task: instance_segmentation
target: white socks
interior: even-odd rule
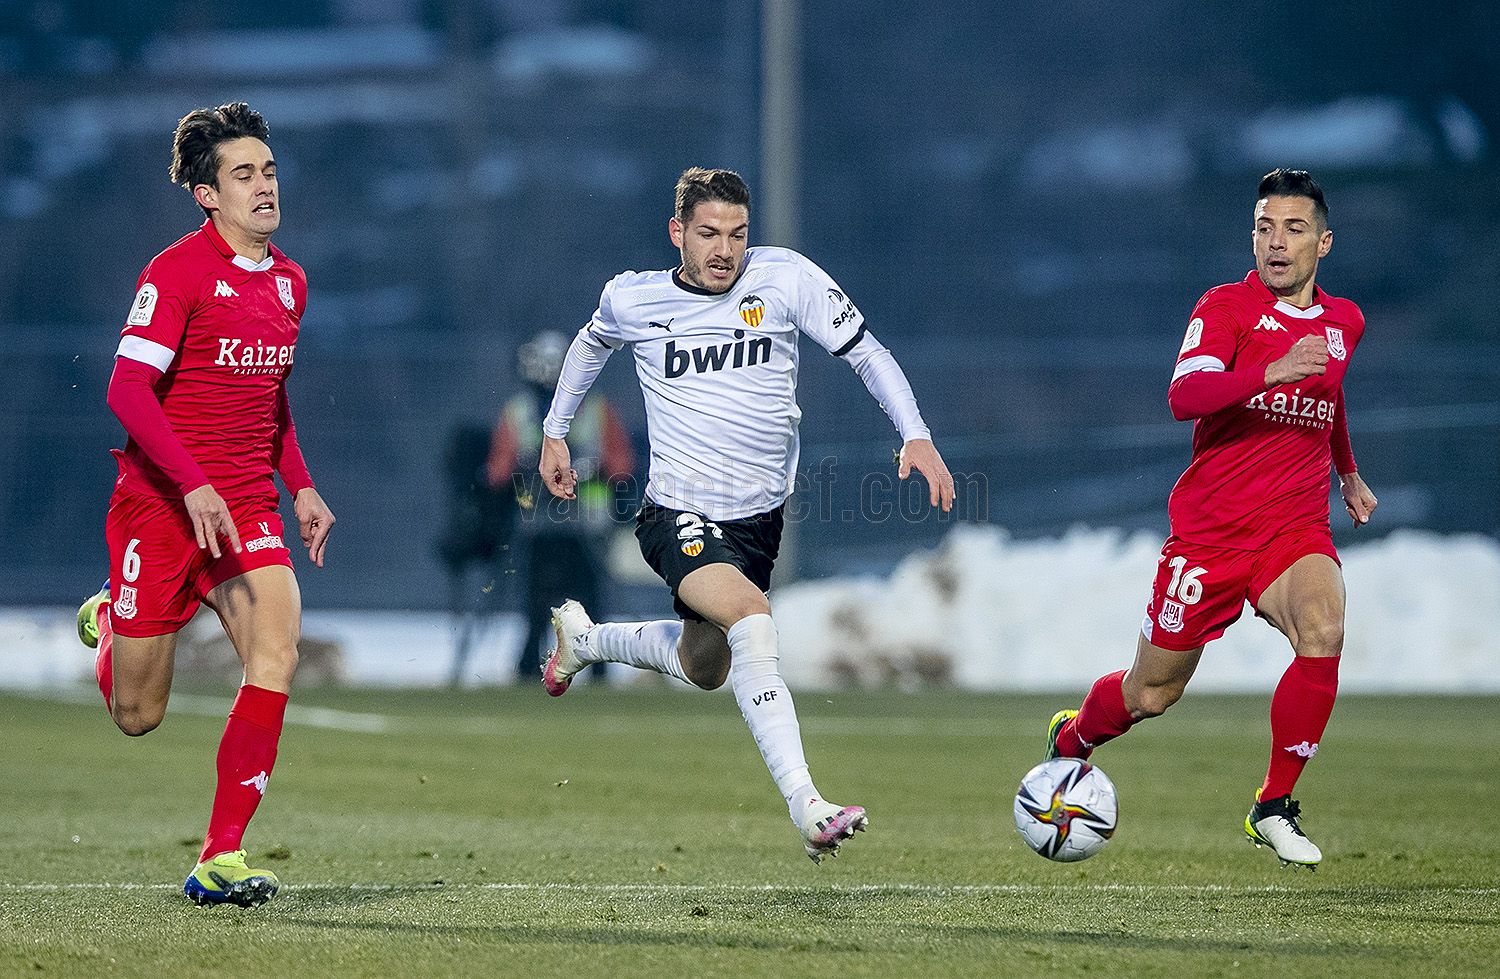
[[[808,800],[818,795],[809,774],[800,737],[800,729],[791,695],[778,669],[778,640],[776,628],[770,614],[755,614],[742,619],[728,630],[727,637],[732,656],[730,680],[735,697],[771,774],[786,801],[791,817],[798,825]]]
[[[643,623],[600,623],[588,632],[588,640],[579,658],[586,662],[616,662],[657,672],[689,682],[677,652],[677,646],[682,634],[682,622],[677,620],[659,620]]]

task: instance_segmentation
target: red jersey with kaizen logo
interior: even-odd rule
[[[209,221],[156,256],[142,272],[117,355],[151,365],[164,372],[155,389],[172,429],[222,498],[276,495],[272,474],[283,382],[292,368],[300,320],[306,305],[306,278],[302,268],[272,245],[265,261],[257,264],[236,254]],[[182,492],[131,439],[122,454],[120,485],[127,490],[163,497],[179,497]]]
[[[1173,535],[1191,542],[1247,549],[1262,548],[1279,533],[1316,526],[1328,527],[1332,458],[1329,440],[1336,413],[1342,411],[1342,384],[1348,364],[1365,330],[1364,316],[1354,303],[1315,289],[1314,304],[1305,310],[1277,298],[1253,271],[1241,282],[1219,286],[1206,293],[1195,306],[1178,359],[1174,379],[1198,370],[1262,369],[1286,354],[1300,338],[1311,335],[1325,338],[1330,352],[1326,373],[1271,389],[1194,422],[1192,461],[1172,491],[1169,509]]]

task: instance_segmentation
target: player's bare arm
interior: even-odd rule
[[[1267,388],[1288,383],[1294,383],[1311,376],[1325,374],[1329,358],[1329,353],[1326,339],[1319,336],[1305,336],[1297,341],[1285,355],[1267,366],[1265,377]]]
[[[219,559],[222,555],[218,539],[221,534],[229,541],[235,553],[243,553],[238,532],[226,503],[211,485],[205,484],[190,492],[184,498],[184,504],[193,525],[198,547],[208,549],[214,559]]]
[[[294,512],[298,519],[301,539],[308,549],[310,559],[318,567],[323,567],[326,543],[336,518],[315,488],[307,487],[298,492],[294,499]]]
[[[945,513],[951,511],[956,494],[955,481],[931,439],[913,439],[904,443],[899,456],[899,479],[906,480],[913,469],[921,473],[929,484],[929,499],[932,506],[940,506]]]
[[[1357,471],[1340,475],[1340,491],[1348,513],[1355,527],[1368,523],[1378,504],[1378,500]]]
[[[570,452],[565,440],[544,436],[539,467],[539,471],[547,488],[554,496],[564,499],[571,500],[576,498],[577,472],[571,468]]]

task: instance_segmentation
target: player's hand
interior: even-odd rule
[[[294,500],[294,511],[298,520],[301,539],[309,551],[309,557],[316,566],[323,567],[327,540],[336,519],[315,488],[307,487],[297,493]]]
[[[553,495],[563,499],[572,500],[576,498],[577,472],[571,468],[570,453],[565,440],[544,436],[539,465],[539,471],[547,488]]]
[[[241,541],[227,505],[210,484],[205,484],[187,494],[184,498],[184,503],[193,526],[199,548],[208,550],[214,559],[220,559],[223,555],[217,538],[222,535],[227,538],[236,554],[242,553]]]
[[[940,506],[944,512],[951,511],[956,493],[954,479],[931,440],[927,439],[913,439],[904,444],[899,455],[899,478],[906,481],[913,469],[922,473],[929,485],[929,497],[931,505]]]
[[[1265,375],[1267,388],[1300,381],[1310,376],[1321,375],[1326,372],[1329,355],[1326,338],[1320,336],[1306,336],[1297,341],[1286,355],[1268,365]]]
[[[1348,512],[1356,528],[1368,522],[1378,504],[1378,500],[1357,472],[1340,475],[1341,494]]]

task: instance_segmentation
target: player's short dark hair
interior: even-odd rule
[[[169,172],[172,180],[191,192],[198,184],[206,184],[217,189],[217,174],[220,163],[219,144],[249,136],[267,142],[270,130],[260,114],[243,102],[235,102],[212,108],[198,108],[187,114],[178,122],[174,135],[172,157]]]
[[[1257,201],[1272,196],[1301,197],[1310,199],[1314,204],[1316,212],[1323,226],[1327,228],[1329,211],[1323,190],[1307,171],[1277,168],[1264,175],[1259,184],[1257,194]]]
[[[707,169],[699,167],[692,167],[683,172],[676,185],[675,198],[675,215],[681,221],[687,221],[698,204],[708,201],[716,201],[744,207],[748,210],[750,206],[750,191],[744,179],[736,172],[725,169]]]

